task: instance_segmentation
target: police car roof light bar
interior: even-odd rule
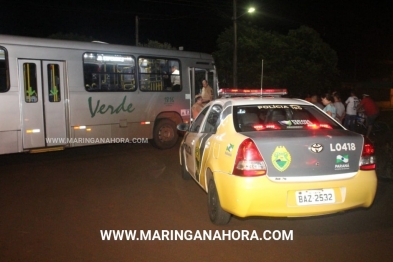
[[[287,95],[287,89],[237,89],[225,88],[219,90],[219,95],[222,97],[247,96],[280,96]]]

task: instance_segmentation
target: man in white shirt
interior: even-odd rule
[[[179,71],[176,66],[172,66],[171,70],[172,70],[171,78],[172,88],[173,91],[180,91],[180,76]]]
[[[354,131],[354,126],[356,119],[357,111],[356,109],[359,103],[359,101],[354,92],[352,91],[350,95],[346,101],[345,100],[346,108],[346,114],[344,124],[344,126],[350,130]]]

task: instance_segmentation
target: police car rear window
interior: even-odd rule
[[[236,132],[283,130],[303,130],[307,129],[311,130],[324,129],[342,129],[342,127],[335,122],[325,113],[312,106],[288,105],[271,104],[269,105],[258,105],[236,106],[234,108],[234,121]]]

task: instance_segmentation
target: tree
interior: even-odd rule
[[[312,93],[316,90],[319,92],[330,90],[336,90],[338,87],[338,75],[339,77],[337,66],[338,60],[336,52],[332,49],[324,42],[316,31],[306,26],[303,26],[298,29],[289,31],[288,35],[285,39],[287,42],[289,49],[290,59],[288,59],[286,69],[285,84],[293,89],[298,88],[305,93]]]
[[[303,95],[303,93],[310,93],[321,92],[325,90],[335,88],[338,80],[337,59],[336,52],[333,50],[322,40],[317,32],[309,27],[303,26],[298,29],[289,31],[287,35],[267,31],[241,23],[238,26],[238,79],[239,87],[261,87],[261,81],[262,61],[263,59],[263,87],[285,87],[292,95]],[[217,65],[220,82],[222,86],[231,86],[232,80],[233,28],[227,28],[224,32],[220,34],[217,41],[218,49],[213,55]]]

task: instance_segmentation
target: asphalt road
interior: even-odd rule
[[[215,226],[210,222],[207,212],[207,196],[194,181],[185,181],[180,178],[177,148],[164,151],[158,150],[147,144],[94,146],[40,154],[17,154],[0,156],[0,261],[392,261],[393,250],[393,182],[380,180],[375,201],[370,209],[359,209],[334,215],[306,218],[266,218],[254,217],[245,219],[233,218],[227,226]],[[190,240],[157,240],[152,241],[102,240],[100,230],[159,230],[191,230],[195,235],[198,230],[242,232],[256,232],[260,237],[265,232],[292,232],[292,240],[217,240],[212,241]]]

